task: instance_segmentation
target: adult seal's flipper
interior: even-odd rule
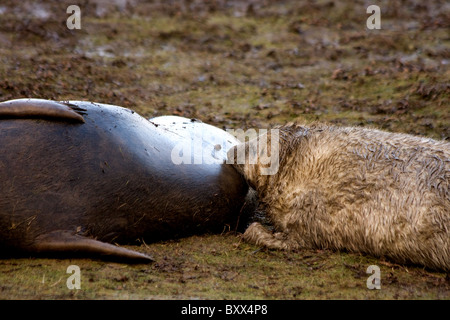
[[[43,254],[52,254],[77,253],[81,255],[97,256],[101,256],[102,259],[140,263],[149,263],[154,261],[152,257],[138,252],[106,243],[93,239],[74,234],[72,232],[64,230],[58,230],[40,236],[36,239],[33,247],[34,251]]]
[[[14,100],[11,100],[0,103],[0,118],[52,118],[62,120],[84,123],[84,119],[82,115],[85,110],[73,104],[66,102],[59,102],[41,99],[18,99]]]

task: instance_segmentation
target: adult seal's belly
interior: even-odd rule
[[[0,103],[0,223],[0,250],[7,254],[19,252],[36,253],[88,253],[116,258],[151,260],[147,255],[113,245],[113,243],[131,243],[141,239],[150,241],[210,232],[220,232],[227,226],[235,226],[248,191],[248,185],[232,166],[224,164],[227,150],[239,142],[225,131],[200,122],[178,117],[161,117],[148,120],[128,109],[110,105],[79,101],[59,102],[36,99],[20,99]],[[204,139],[198,140],[200,134]]]

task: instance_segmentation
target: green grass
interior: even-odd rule
[[[242,242],[238,236],[231,234],[223,235],[195,236],[184,239],[144,245],[140,247],[129,247],[151,254],[157,260],[152,264],[130,265],[84,259],[17,259],[0,261],[0,299],[201,299],[404,299],[448,299],[450,295],[448,279],[443,273],[430,272],[418,267],[396,265],[386,261],[363,255],[347,253],[337,253],[325,250],[304,250],[296,252],[290,252],[263,250]],[[366,272],[369,265],[378,265],[381,270],[381,290],[368,290],[366,283],[369,276]],[[68,289],[66,282],[70,275],[66,272],[68,265],[79,265],[81,272],[81,289]]]

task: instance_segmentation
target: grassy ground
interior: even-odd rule
[[[400,266],[365,256],[316,250],[289,252],[259,250],[255,247],[241,242],[237,235],[219,235],[195,236],[177,241],[161,242],[138,248],[143,252],[151,253],[157,261],[150,265],[131,265],[81,259],[60,260],[56,259],[17,259],[0,261],[0,298],[36,299],[449,299],[449,279],[444,274],[426,271],[420,268]],[[378,265],[381,270],[381,290],[369,290],[366,285],[369,276],[366,272],[368,265]],[[80,266],[81,282],[81,290],[69,290],[66,283],[70,275],[66,272],[68,265],[76,265]]]
[[[223,128],[265,128],[290,121],[327,121],[338,124],[368,126],[444,139],[450,138],[450,6],[444,1],[376,1],[381,8],[381,30],[366,30],[366,1],[207,1],[91,1],[81,4],[81,30],[68,30],[66,9],[74,1],[5,1],[0,3],[0,100],[29,97],[63,100],[88,100],[128,107],[147,117],[170,114],[193,117]],[[355,254],[320,251],[279,252],[259,249],[240,241],[239,234],[197,236],[174,241],[149,244],[134,248],[154,255],[156,262],[150,265],[126,265],[82,259],[0,259],[0,299],[331,299],[450,299],[450,275],[411,266],[399,266],[384,260]],[[81,290],[68,290],[66,268],[73,263],[81,268]],[[378,265],[381,269],[381,290],[369,290],[366,286],[368,265]]]

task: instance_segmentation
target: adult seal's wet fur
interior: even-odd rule
[[[116,106],[80,101],[60,102],[36,99],[20,99],[0,103],[0,222],[0,249],[3,256],[17,253],[36,254],[89,254],[131,261],[152,261],[151,256],[114,245],[133,243],[137,240],[151,241],[209,232],[221,232],[228,226],[235,226],[249,187],[232,166],[223,163],[227,148],[239,142],[224,131],[200,122],[178,117],[164,117],[147,120],[131,110]],[[196,136],[202,131],[206,137],[204,159],[210,157],[216,161],[209,164],[174,163],[173,158],[181,155],[172,151],[179,145],[185,146],[193,141],[192,132]],[[212,135],[216,140],[209,144]]]

